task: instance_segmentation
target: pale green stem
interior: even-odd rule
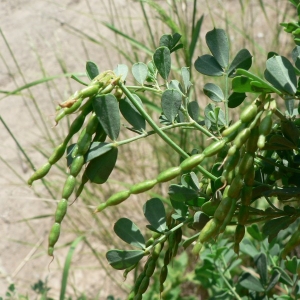
[[[225,114],[226,126],[228,126],[229,122],[229,116],[228,99],[228,75],[226,72],[225,77],[225,100],[224,104],[225,108]]]
[[[189,156],[188,154],[169,138],[154,121],[150,116],[133,96],[131,93],[123,83],[119,82],[118,84],[124,93],[133,104],[139,112],[145,119],[157,134],[170,146],[178,153],[185,158],[188,158]]]
[[[145,86],[128,86],[127,89],[132,92],[142,92],[147,91],[156,93],[161,94],[162,94],[162,91],[156,88],[153,88]]]
[[[133,96],[129,90],[127,88],[122,82],[117,83],[123,92],[128,98],[153,129],[161,138],[179,154],[184,158],[186,158],[190,157],[186,152],[169,138],[154,121],[150,116]],[[216,180],[217,178],[205,169],[199,165],[197,168],[201,173],[212,180]]]
[[[162,236],[157,239],[154,243],[146,248],[145,247],[145,252],[147,252],[149,251],[155,246],[159,243],[160,243],[166,240],[166,239],[171,233],[176,231],[176,230],[180,228],[187,223],[191,223],[189,222],[193,221],[193,217],[187,219],[186,220],[172,228],[168,231],[164,233],[162,233]]]
[[[236,292],[235,290],[230,284],[226,278],[223,274],[223,272],[218,268],[219,273],[222,278],[229,289],[235,297],[235,299],[240,300],[242,300]]]
[[[140,135],[124,140],[120,141],[116,141],[110,144],[113,145],[119,146],[122,145],[127,144],[134,141],[139,139],[144,138],[151,135],[157,133],[154,131],[148,131],[150,132],[145,132],[140,134]],[[194,125],[193,124],[189,122],[182,122],[184,123],[179,123],[170,125],[160,128],[160,129],[164,131],[167,130],[172,129],[178,127],[180,127],[189,126],[190,129],[193,129],[190,126]]]
[[[194,121],[192,125],[194,127],[209,137],[210,137],[216,140],[220,140],[218,138],[202,126],[198,123]]]

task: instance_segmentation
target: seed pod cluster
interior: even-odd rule
[[[190,157],[185,159],[178,167],[173,167],[166,170],[160,173],[155,179],[151,180],[147,180],[143,182],[134,185],[128,190],[122,191],[117,193],[113,195],[105,202],[99,205],[95,211],[96,212],[100,212],[106,208],[110,206],[114,206],[119,204],[126,200],[131,194],[137,194],[148,191],[153,188],[156,184],[169,181],[175,178],[184,172],[191,170],[197,166],[206,158],[218,153],[228,142],[230,140],[226,137],[221,140],[216,141],[206,148],[203,153],[194,155]]]
[[[115,75],[113,71],[108,70],[108,71],[103,72],[97,76],[91,81],[89,85],[81,90],[76,92],[67,100],[59,104],[60,108],[55,118],[56,124],[64,117],[77,111],[81,106],[84,99],[88,97],[92,97],[97,94],[103,94],[110,93],[121,78]]]
[[[239,208],[238,217],[238,224],[235,231],[234,244],[234,249],[235,253],[239,254],[239,245],[243,238],[245,234],[245,225],[248,219],[249,215],[249,208],[252,197],[252,189],[254,181],[255,175],[254,159],[257,148],[257,143],[259,136],[259,127],[255,125],[251,130],[249,138],[246,145],[246,151],[239,163],[238,170],[239,175],[243,177],[244,184],[241,190],[241,204]]]
[[[150,279],[154,273],[159,256],[163,247],[163,243],[157,243],[153,248],[151,255],[145,265],[143,271],[136,280],[133,288],[127,299],[130,300],[135,300],[142,299],[142,296],[146,291],[149,285]]]
[[[221,181],[227,185],[220,203],[214,212],[213,218],[209,220],[200,233],[192,252],[197,255],[202,248],[202,244],[213,238],[226,229],[226,227],[231,221],[237,209],[237,202],[241,197],[241,205],[239,206],[238,221],[238,225],[236,229],[234,250],[237,254],[239,251],[239,244],[245,233],[245,227],[249,214],[249,207],[252,195],[252,188],[255,174],[254,163],[255,153],[258,147],[258,141],[261,131],[259,125],[261,114],[259,101],[256,101],[248,107],[240,114],[240,119],[222,132],[223,137],[233,136],[234,131],[239,132],[232,141],[232,145],[229,149],[224,165],[224,170],[221,177]],[[271,131],[269,124],[267,135]],[[267,114],[268,118],[272,115],[268,112]]]
[[[92,137],[96,130],[98,126],[99,122],[95,113],[92,114],[87,124],[86,128],[83,129],[77,142],[77,153],[72,162],[70,166],[69,176],[67,178],[64,185],[62,193],[62,198],[58,204],[55,214],[55,223],[50,232],[49,237],[48,251],[48,255],[53,256],[54,247],[58,239],[60,232],[60,225],[64,218],[67,210],[68,202],[69,197],[71,196],[75,188],[76,182],[76,178],[79,173],[84,165],[84,155],[88,150],[92,141]]]
[[[50,171],[51,167],[61,159],[65,152],[68,144],[71,139],[81,128],[82,127],[86,117],[92,110],[92,105],[90,101],[82,110],[81,112],[77,117],[72,123],[70,127],[69,132],[65,139],[64,139],[63,143],[56,147],[55,149],[49,158],[47,163],[39,169],[30,177],[28,181],[28,185],[32,185],[33,182],[46,176],[49,171]]]

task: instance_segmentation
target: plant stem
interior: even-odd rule
[[[137,136],[125,140],[119,141],[112,142],[111,145],[115,145],[117,146],[127,144],[136,140],[152,135],[156,133],[155,131],[147,131],[149,132],[144,132]],[[160,129],[164,131],[167,130],[172,129],[177,127],[181,127],[188,126],[188,128],[192,129],[192,127],[189,127],[193,124],[189,122],[182,122],[184,123],[179,123],[170,125],[160,128]]]
[[[156,93],[161,94],[162,94],[162,91],[156,88],[153,88],[145,86],[128,86],[127,89],[131,92],[142,92],[147,91]]]
[[[218,268],[219,273],[222,278],[229,289],[233,294],[235,297],[235,299],[240,300],[242,300],[236,292],[235,290],[230,284],[226,278],[223,274],[223,272]]]
[[[228,99],[228,75],[226,72],[225,77],[225,96],[224,94],[225,99],[224,103],[225,109],[225,116],[226,126],[228,126],[229,122],[229,116]]]
[[[184,158],[186,158],[190,157],[186,152],[168,137],[154,121],[150,116],[133,96],[129,90],[127,88],[122,82],[117,83],[123,92],[128,98],[153,129],[161,138],[179,154]],[[201,166],[197,166],[197,169],[204,175],[209,178],[213,180],[216,180],[217,178]]]
[[[220,140],[218,138],[202,126],[198,123],[195,120],[191,125],[206,135],[216,140]]]
[[[162,234],[162,236],[157,239],[154,243],[146,248],[145,247],[145,252],[150,251],[153,247],[159,243],[163,242],[171,233],[176,231],[176,230],[180,228],[187,223],[191,223],[189,222],[193,221],[193,217],[187,219],[186,220],[172,228],[168,231]]]

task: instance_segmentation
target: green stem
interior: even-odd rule
[[[209,137],[210,137],[216,140],[220,140],[218,138],[209,131],[202,126],[198,123],[195,120],[192,124],[193,128],[194,127]]]
[[[153,92],[158,94],[162,94],[162,91],[156,88],[153,88],[145,86],[128,86],[127,89],[132,92],[142,92],[146,91]]]
[[[225,99],[224,103],[225,109],[225,114],[226,126],[228,126],[229,122],[229,115],[228,98],[228,75],[226,72],[225,79]]]
[[[223,274],[222,270],[219,270],[219,267],[218,270],[220,275],[229,289],[235,297],[235,299],[240,300],[242,300],[236,292],[235,290],[230,284],[226,278]]]
[[[140,135],[124,140],[117,142],[119,141],[116,141],[110,144],[113,145],[119,146],[122,145],[127,144],[136,140],[147,137],[156,133],[155,131],[149,131],[147,132],[141,133]],[[160,129],[164,131],[178,127],[190,126],[188,127],[190,129],[193,129],[190,127],[193,124],[189,122],[182,122],[184,123],[179,123],[170,125],[160,128]]]
[[[154,243],[146,248],[145,247],[145,252],[149,251],[159,243],[163,242],[171,233],[176,231],[176,230],[180,228],[187,223],[191,223],[189,222],[193,221],[193,217],[187,219],[186,220],[172,228],[168,231],[162,234],[162,236],[157,239]]]
[[[186,158],[190,157],[186,152],[169,138],[154,121],[150,116],[133,96],[129,90],[127,88],[122,82],[117,83],[123,92],[128,98],[153,129],[168,145],[184,158]],[[213,180],[214,180],[218,179],[201,166],[198,166],[197,169],[204,175]]]
[[[125,86],[123,83],[119,82],[120,87],[124,93],[133,104],[139,112],[145,119],[157,134],[170,146],[178,153],[183,157],[188,159],[189,155],[168,137],[154,121],[150,116],[136,100],[131,93]]]

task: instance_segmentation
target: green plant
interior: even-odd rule
[[[237,224],[235,232],[234,253],[239,254],[240,244],[245,234],[245,226],[255,223],[263,223],[263,231],[271,241],[282,230],[294,223],[300,215],[297,206],[286,205],[285,201],[298,201],[299,189],[298,175],[299,128],[295,103],[298,99],[297,77],[300,73],[297,67],[299,45],[293,51],[294,66],[287,58],[273,53],[268,54],[264,79],[249,72],[253,58],[247,49],[240,50],[230,63],[228,37],[222,29],[214,29],[206,34],[206,42],[212,54],[201,55],[194,64],[197,71],[208,76],[224,78],[225,92],[214,83],[205,84],[204,93],[214,102],[207,105],[200,120],[198,106],[188,97],[191,86],[189,68],[181,67],[181,82],[169,79],[171,68],[171,53],[180,50],[180,34],[163,35],[148,65],[141,62],[132,65],[132,74],[140,86],[124,85],[128,70],[125,65],[120,65],[113,71],[99,73],[97,65],[88,61],[86,70],[91,82],[89,86],[98,85],[86,93],[82,90],[60,105],[56,118],[57,122],[70,111],[75,112],[90,106],[90,119],[79,135],[77,143],[68,147],[68,165],[70,172],[63,190],[61,203],[65,204],[75,189],[75,178],[86,164],[77,198],[87,181],[98,184],[105,183],[116,163],[119,146],[146,137],[151,133],[146,131],[146,122],[151,126],[153,131],[179,155],[182,161],[179,166],[170,168],[162,172],[154,179],[135,184],[127,190],[116,193],[96,208],[95,212],[100,212],[108,207],[117,205],[124,201],[132,194],[138,194],[149,190],[157,184],[181,177],[180,184],[173,184],[168,188],[172,214],[167,217],[163,204],[159,198],[149,199],[144,206],[144,214],[149,223],[148,229],[153,232],[151,238],[146,241],[138,227],[130,219],[122,218],[114,225],[114,231],[121,239],[140,250],[109,250],[106,257],[113,268],[125,270],[125,274],[136,268],[143,257],[149,257],[127,299],[141,299],[148,288],[152,275],[157,267],[160,254],[165,248],[163,263],[160,267],[159,287],[160,293],[164,293],[164,284],[168,274],[168,267],[181,245],[186,248],[194,243],[192,253],[201,257],[203,245],[225,231],[227,226]],[[254,293],[263,293],[262,297],[267,297],[283,273],[276,269],[268,280],[266,273],[266,255],[262,253],[256,259],[256,266],[261,277],[261,282],[246,272],[238,283],[248,289],[250,297],[259,297]],[[215,140],[198,154],[194,152],[190,154],[175,143],[166,132],[178,127],[184,130],[195,130]],[[146,111],[136,92],[160,95],[162,111],[159,127]],[[56,221],[49,237],[49,255],[53,255],[53,248],[58,240],[61,222],[65,213],[59,205],[56,214]],[[120,111],[137,135],[126,140],[118,141],[120,130]],[[300,243],[298,229],[277,254],[283,259]],[[237,122],[230,120],[230,110],[240,105],[246,99],[246,92],[249,98],[254,98],[242,111]],[[284,23],[285,30],[293,33],[295,42],[298,42],[297,23]],[[182,229],[193,226],[198,232],[182,241]],[[200,209],[208,202],[216,204],[211,213],[211,218]],[[41,167],[31,178],[40,178],[47,174]],[[283,99],[287,111],[282,113],[281,103],[279,99]],[[238,297],[235,291],[227,285],[232,296]],[[259,202],[266,199],[266,204],[261,208]],[[224,249],[217,247],[216,251],[221,254]],[[106,135],[111,139],[111,143],[105,142]],[[199,166],[205,159],[207,167]],[[232,93],[228,91],[232,81]],[[90,98],[83,104],[84,97]],[[224,104],[224,112],[219,105]],[[225,284],[227,278],[221,276]]]
[[[204,164],[206,164],[205,168],[202,168],[201,171],[204,172],[207,178],[201,178],[200,183],[198,182],[199,189],[191,189],[189,185],[186,186],[185,183],[181,182],[182,183],[176,186],[176,187],[172,186],[171,193],[174,196],[172,197],[178,199],[173,201],[172,205],[174,209],[176,209],[180,211],[179,216],[175,217],[176,222],[179,222],[179,224],[183,224],[182,226],[189,224],[190,220],[185,223],[183,223],[183,221],[179,218],[187,218],[187,211],[184,216],[184,210],[187,208],[183,204],[181,207],[177,207],[178,205],[176,202],[174,205],[174,201],[180,202],[184,199],[185,205],[186,203],[189,208],[191,208],[195,211],[198,210],[192,207],[196,206],[201,207],[201,210],[203,205],[205,204],[201,202],[210,203],[217,204],[216,206],[218,205],[220,198],[218,199],[212,199],[215,201],[207,201],[210,197],[210,190],[214,191],[214,196],[220,196],[219,189],[222,185],[223,184],[229,183],[232,178],[234,173],[233,172],[229,175],[230,174],[226,174],[227,169],[220,174],[216,171],[221,171],[217,169],[220,168],[223,161],[224,160],[220,159],[220,164],[217,166],[214,165],[212,169],[215,169],[210,171],[210,166],[208,165],[213,165],[213,163],[209,160],[209,156],[217,154],[222,150],[224,149],[226,153],[226,147],[224,147],[224,144],[229,144],[227,139],[229,134],[230,138],[231,138],[230,134],[233,129],[233,131],[240,130],[239,136],[235,138],[232,143],[232,148],[229,149],[227,153],[232,155],[228,157],[232,157],[238,153],[240,157],[241,155],[244,159],[239,163],[238,164],[238,173],[240,174],[244,181],[244,183],[243,183],[238,176],[236,180],[231,183],[230,188],[231,186],[229,194],[230,193],[229,197],[225,197],[224,193],[226,192],[224,190],[223,195],[223,200],[221,201],[222,207],[220,204],[219,207],[220,207],[216,212],[212,214],[214,217],[210,223],[208,224],[215,224],[216,228],[220,227],[221,224],[223,228],[220,228],[220,233],[222,230],[224,231],[227,224],[231,225],[232,221],[231,219],[233,216],[238,218],[237,219],[239,224],[239,228],[243,228],[247,223],[249,221],[248,218],[249,215],[253,216],[257,215],[262,212],[254,211],[253,211],[250,205],[251,203],[250,204],[251,198],[249,201],[249,193],[246,191],[252,191],[252,186],[254,183],[254,175],[246,177],[246,175],[250,173],[251,174],[250,170],[253,169],[254,163],[250,161],[256,159],[255,163],[258,167],[259,166],[263,164],[262,162],[265,158],[266,157],[261,158],[257,157],[257,148],[263,148],[265,144],[264,138],[270,134],[263,130],[259,129],[260,132],[259,132],[262,137],[260,137],[260,141],[259,144],[255,143],[253,143],[253,139],[249,137],[255,134],[254,133],[259,128],[253,123],[252,122],[253,121],[257,122],[260,117],[260,116],[256,119],[254,119],[254,112],[252,116],[247,109],[256,112],[257,107],[255,106],[248,106],[244,112],[241,116],[240,121],[234,123],[233,127],[230,126],[228,127],[229,123],[230,117],[228,113],[226,113],[226,104],[225,107],[225,112],[221,111],[218,106],[211,105],[207,106],[206,110],[205,111],[205,115],[203,116],[204,120],[205,123],[203,124],[203,120],[200,121],[198,117],[199,113],[197,110],[196,104],[192,101],[188,102],[188,98],[184,98],[184,99],[188,104],[188,106],[183,103],[183,107],[179,107],[179,110],[178,108],[179,98],[179,93],[176,93],[168,88],[165,92],[163,87],[157,88],[157,90],[155,89],[155,85],[152,85],[152,89],[154,87],[152,91],[155,94],[161,94],[166,96],[161,96],[162,99],[165,99],[162,103],[163,116],[161,118],[161,123],[165,125],[166,128],[163,127],[163,130],[169,130],[174,127],[183,127],[187,128],[192,129],[192,126],[197,127],[201,131],[214,138],[215,139],[219,138],[220,134],[221,135],[226,139],[221,139],[220,141],[215,144],[213,144],[212,148],[208,148],[204,150],[204,155],[200,154],[193,156],[192,159],[188,160],[188,164],[186,161],[181,164],[179,168],[178,167],[172,168],[165,173],[166,172],[164,172],[155,179],[153,180],[148,180],[145,182],[141,184],[137,184],[131,187],[127,190],[118,195],[111,199],[110,197],[110,201],[114,204],[118,204],[113,202],[117,200],[120,201],[126,200],[124,199],[131,195],[129,194],[134,194],[146,191],[154,186],[157,182],[161,182],[168,181],[173,178],[176,174],[182,171],[189,171],[189,170],[191,166],[190,164],[191,162],[195,164],[195,166],[199,164],[205,158]],[[95,147],[96,151],[96,155],[95,157],[94,155],[90,161],[94,160],[94,162],[88,165],[90,166],[85,169],[82,179],[82,184],[80,185],[79,192],[76,192],[76,197],[78,197],[80,193],[80,188],[83,188],[87,180],[89,179],[93,182],[100,183],[104,183],[109,175],[107,171],[103,175],[104,170],[107,170],[107,166],[103,167],[103,163],[106,162],[108,163],[108,169],[112,169],[114,166],[114,163],[110,162],[115,160],[113,159],[116,158],[116,154],[111,150],[116,149],[118,149],[114,146],[118,145],[122,145],[120,144],[122,143],[116,144],[114,140],[114,136],[116,138],[117,132],[117,128],[112,128],[111,130],[111,125],[103,124],[105,125],[101,124],[103,128],[104,127],[106,126],[105,133],[109,135],[109,130],[113,142],[108,145],[101,145],[100,147],[100,143],[104,143],[100,140],[99,136],[97,137],[99,140],[99,144],[96,143],[98,142],[93,142],[96,144],[91,144],[91,147],[89,150],[89,155],[90,153],[95,151],[93,147]],[[230,105],[228,104],[229,109],[230,108],[234,108],[230,106],[235,105],[236,105],[236,103],[240,104],[244,99],[242,98],[244,97],[243,93],[233,94],[232,98],[230,99],[226,93],[229,93],[228,84],[228,83],[224,85],[226,86],[224,94],[223,93],[221,89],[219,89],[213,84],[209,84],[205,86],[204,91],[204,92],[210,96],[210,98],[216,102],[225,102],[227,99],[232,101],[229,101]],[[110,95],[100,98],[99,100],[100,104],[96,106],[101,106],[101,109],[99,109],[98,115],[102,113],[100,119],[103,119],[107,113],[108,112],[112,112],[117,111],[113,108],[114,109],[106,108],[104,103],[105,101],[113,99]],[[62,199],[68,198],[73,189],[74,175],[70,175],[67,183],[66,186],[68,197],[65,195],[63,195]],[[186,107],[187,108],[188,115],[187,113],[186,116],[194,117],[198,123],[192,124],[194,122],[185,122],[188,124],[184,124],[184,122],[182,122],[182,118],[180,121],[180,116],[181,118],[183,117],[179,115],[182,113],[184,114],[184,108],[186,111]],[[141,113],[142,117],[139,116],[139,121],[136,121],[134,125],[132,125],[135,131],[137,131],[141,128],[145,130],[144,123],[143,123],[146,118]],[[202,192],[201,196],[200,196],[196,199],[200,201],[200,202],[198,202],[192,203],[190,199],[186,200],[186,198],[184,198],[186,193],[189,194],[196,194],[199,195],[201,191]],[[59,224],[62,220],[64,213],[65,212],[61,213],[61,208],[60,205],[56,213],[56,218],[55,222]],[[280,192],[282,193],[285,191],[278,191],[274,192],[274,191],[270,192],[270,188],[267,192],[267,186],[266,188],[263,192],[267,197],[271,196],[278,196]],[[198,253],[200,248],[202,247],[202,242],[204,242],[207,238],[202,236],[204,235],[202,234],[201,238],[197,244],[196,244],[194,252]],[[254,130],[244,129],[242,131],[241,127],[245,124],[251,122],[251,125],[256,126],[252,129]],[[185,91],[180,90],[180,94],[181,93],[185,94],[186,97],[192,89],[189,86],[190,84],[188,83],[188,87],[185,86]],[[279,130],[278,128],[273,129],[272,132],[276,132],[278,136],[282,136],[281,132],[282,130],[280,128],[285,126],[285,124],[279,126]],[[73,162],[68,162],[68,165],[72,167],[70,168],[76,169],[76,174],[78,169],[78,172],[82,166],[82,164],[77,168],[76,164],[73,165]],[[244,59],[245,57],[249,64],[250,59],[249,52],[245,51],[239,55],[244,55],[243,57]],[[238,248],[240,237],[237,237],[241,234],[237,234],[240,232],[237,232],[236,244],[235,246],[236,252],[238,252]],[[64,116],[66,113],[65,107],[61,108],[61,115],[59,112],[57,120],[62,116]],[[158,52],[157,56],[163,55],[163,57],[165,52],[169,53],[168,52],[167,49],[163,48],[163,52],[161,48]],[[182,71],[182,79],[184,83],[184,77],[188,75],[186,73],[187,69],[185,67]],[[137,66],[138,66],[136,74],[139,74],[141,69],[143,65],[142,63],[138,63]],[[135,101],[130,98],[130,93],[132,94],[133,90],[136,91],[136,87],[135,89],[129,90],[129,91],[127,99],[131,100],[134,102]],[[225,79],[230,81],[229,76],[229,72],[227,69],[227,75],[225,76],[219,76]],[[76,96],[72,100],[76,101],[72,104],[81,104],[81,103]],[[72,152],[72,154],[68,156],[70,160],[71,161],[70,157],[74,156],[75,158],[77,154],[73,154],[72,149],[69,149],[68,153]],[[178,90],[178,83],[174,81],[172,87],[175,87],[175,91]],[[221,208],[223,208],[224,206],[228,214],[224,214],[220,215],[221,211],[222,212]],[[250,83],[248,82],[250,86],[255,86],[256,83],[255,80],[250,80]],[[242,147],[245,143],[248,138],[246,152],[244,152],[242,152],[246,150],[240,148],[242,148]],[[253,151],[253,148],[249,149],[251,148],[248,145],[250,141],[256,146]],[[236,85],[237,90],[242,84],[238,82],[239,81],[237,79],[235,83]],[[291,219],[290,216],[295,216],[295,212],[291,213],[289,214],[284,215],[290,219]],[[109,157],[108,159],[104,157],[104,153],[111,154],[113,158]],[[199,176],[198,173],[195,175],[192,173],[185,175],[192,177]],[[101,164],[101,169],[99,174],[96,165]],[[129,110],[130,111],[129,116],[129,120],[133,121],[134,117],[130,116],[131,111]],[[257,181],[261,182],[266,180],[264,179],[266,178],[259,178]],[[182,192],[183,188],[181,187],[187,187],[188,191]],[[125,102],[120,101],[120,108],[118,109],[122,110],[121,105],[126,102],[124,101]],[[171,140],[166,139],[163,134],[162,136],[169,144]],[[263,166],[265,167],[269,167],[270,161],[271,160],[267,160],[267,166]],[[241,187],[242,189],[242,195],[241,200],[237,199],[240,197]],[[63,200],[62,200],[61,205],[65,205],[67,201]],[[72,186],[70,189],[69,186],[69,181],[72,181]],[[200,186],[204,186],[207,185],[207,188],[200,189]],[[107,206],[108,205],[101,205],[101,206],[100,210]],[[168,262],[164,265],[163,269],[166,270],[166,266],[168,265]],[[202,57],[202,59],[205,63],[207,57]],[[50,245],[51,249],[54,245],[51,240]],[[116,112],[113,118],[113,119],[118,118]],[[245,91],[250,93],[252,91],[253,93],[253,91],[257,92],[257,88],[256,90],[247,91]],[[192,150],[189,148],[185,148],[183,149],[187,151]],[[140,91],[146,90],[146,89],[142,87],[141,86]],[[165,59],[163,59],[163,68],[165,65]],[[160,63],[158,60],[155,64],[155,65],[159,65]],[[271,110],[268,114],[268,115],[272,115],[273,113]],[[90,143],[90,142],[88,143],[83,143],[89,147]],[[182,153],[181,153],[182,159],[186,156]],[[294,190],[294,195],[297,195],[297,190]],[[221,63],[217,61],[217,64],[222,67]],[[216,180],[216,177],[221,177],[219,181]],[[219,29],[218,34],[223,34],[221,30],[220,31]],[[72,110],[76,108],[76,106],[71,106]],[[274,166],[272,176],[276,170]],[[84,131],[81,139],[84,139],[84,133],[85,135]],[[88,157],[87,159],[86,157],[85,162],[89,162]],[[276,84],[273,83],[275,82],[271,82],[275,87],[276,89]],[[51,165],[50,161],[53,162],[53,160],[49,158],[49,162]],[[272,216],[280,216],[280,215],[279,211],[278,214]],[[238,79],[242,80],[246,79],[242,77]],[[266,102],[270,102],[271,99],[267,99]],[[141,80],[141,78],[137,78],[136,77],[137,81]],[[171,227],[168,231],[173,232]],[[214,230],[213,235],[214,233],[214,235],[218,233]],[[100,149],[101,147],[101,151],[97,152],[99,147]],[[259,109],[262,110],[262,106],[259,106]],[[280,150],[277,149],[272,149],[277,151],[273,151],[275,152]],[[158,79],[156,78],[158,77],[154,76],[154,80]],[[278,147],[278,142],[274,144]],[[56,232],[56,236],[55,239],[59,238],[58,237]],[[218,54],[214,53],[213,53],[215,57]],[[148,68],[152,68],[147,66],[147,71],[148,73]],[[242,186],[240,185],[245,185],[243,184],[246,183],[246,186]],[[252,206],[252,207],[256,205],[255,202]],[[156,132],[161,134],[159,130]],[[142,134],[138,138],[143,137]],[[181,152],[181,150],[177,148],[178,151]],[[283,149],[283,151],[285,150],[289,151],[291,150]],[[276,180],[278,181],[281,179],[277,178]],[[291,188],[288,192],[292,192]],[[146,136],[150,134],[149,133],[144,135]],[[205,232],[205,228],[202,232],[202,233]],[[128,100],[127,101],[127,103],[131,103]],[[124,116],[125,118],[126,113],[125,111]],[[209,130],[208,132],[206,129],[207,127]],[[80,159],[82,157],[81,153],[80,155]],[[245,157],[249,158],[251,159],[245,159]],[[50,248],[50,255],[52,251]],[[165,278],[163,274],[162,279]],[[267,92],[265,91],[266,94],[268,94],[268,90]],[[77,146],[80,144],[78,141]],[[208,70],[204,70],[205,73]],[[142,84],[143,86],[143,82],[139,82]],[[172,101],[169,101],[171,97]],[[112,100],[112,102],[117,102],[113,100]],[[93,110],[96,110],[95,106]],[[277,161],[277,166],[275,167],[278,167],[278,163]],[[229,163],[230,167],[232,167],[231,163],[230,165]],[[246,212],[244,213],[240,213],[244,211]],[[266,217],[269,214],[265,214]],[[201,216],[204,218],[205,220],[205,216]],[[205,221],[208,221],[207,217]],[[232,219],[235,221],[236,223],[236,219]],[[189,241],[193,242],[193,239]],[[268,111],[268,107],[267,109],[263,108]],[[96,138],[97,133],[94,137]],[[191,152],[191,154],[196,152],[194,151],[195,152]],[[227,164],[228,159],[225,163]],[[202,66],[202,60],[201,62],[200,66],[201,64]],[[118,97],[118,93],[116,92],[116,93]],[[174,103],[172,102],[173,100],[174,98]],[[264,123],[262,118],[262,123]],[[203,126],[205,124],[206,128]],[[194,195],[194,197],[192,200],[196,197]],[[208,227],[207,225],[206,229],[206,231]],[[172,50],[174,47],[173,48],[168,50]],[[221,90],[221,94],[220,95],[220,90]],[[65,106],[63,103],[62,106]],[[166,48],[170,48],[172,47],[168,47]],[[210,69],[211,65],[209,65]],[[221,72],[220,70],[219,68],[219,72]],[[239,72],[243,72],[242,70]],[[163,76],[167,74],[163,74]],[[141,75],[137,75],[135,76],[139,76]],[[151,89],[147,90],[151,91]],[[193,105],[189,104],[193,103]],[[126,107],[126,103],[124,106]],[[246,155],[242,155],[246,153]],[[97,161],[96,163],[96,159],[98,159]],[[197,171],[195,170],[195,172],[199,172]],[[205,173],[205,171],[209,171],[207,172]],[[79,175],[77,174],[75,175],[75,176]],[[195,184],[196,180],[193,184]],[[239,201],[241,201],[241,205]],[[143,282],[147,282],[146,280]],[[249,74],[245,74],[248,75],[249,77]],[[230,129],[225,128],[227,127]],[[190,146],[189,144],[186,145]],[[232,171],[234,168],[233,166]],[[160,79],[157,80],[160,81]],[[124,91],[126,91],[125,88]],[[181,148],[183,148],[182,145]],[[198,64],[199,66],[199,61]],[[208,72],[210,71],[209,69]],[[165,79],[167,78],[162,78]],[[256,79],[258,78],[253,78]],[[171,87],[171,82],[170,85]],[[149,118],[148,121],[150,120]],[[142,121],[142,126],[141,124]],[[221,152],[220,155],[222,154]],[[49,164],[47,167],[48,168]],[[192,192],[190,191],[193,190]],[[176,229],[175,232],[177,231]],[[199,236],[200,237],[201,233]],[[157,243],[160,244],[162,243]],[[149,275],[149,270],[148,273]]]

